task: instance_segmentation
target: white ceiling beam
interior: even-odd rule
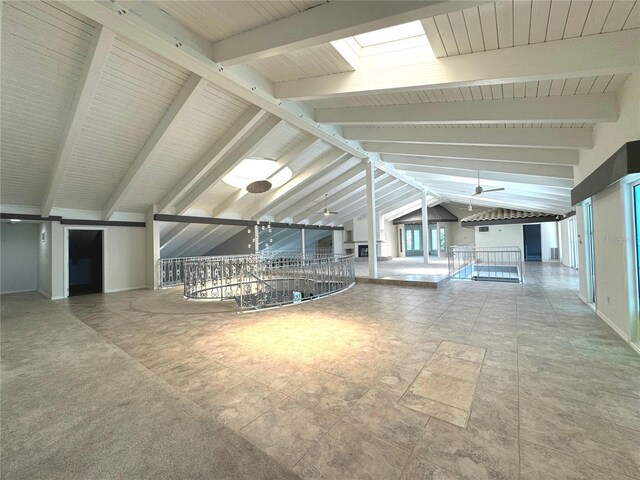
[[[211,168],[225,155],[236,146],[243,137],[266,115],[266,112],[255,106],[250,106],[239,118],[234,124],[223,133],[219,139],[215,141],[207,151],[172,188],[162,199],[158,204],[158,211],[161,212],[172,206],[196,184],[206,173]]]
[[[425,191],[433,196],[438,198],[444,202],[445,198],[438,194],[428,189],[427,186],[408,175],[406,172],[401,172],[397,170],[393,164],[385,162],[379,159],[372,159],[375,164],[377,169],[379,169],[392,176],[399,179],[405,183],[415,188],[420,191]]]
[[[328,198],[327,203],[330,209],[336,211],[340,211],[350,207],[354,204],[362,203],[366,197],[365,191],[366,183],[364,178]],[[317,207],[314,206],[297,215],[292,219],[296,223],[317,223],[323,220],[322,215],[316,215]],[[398,185],[398,180],[381,172],[376,172],[375,184],[376,188],[380,189],[389,185],[394,184]]]
[[[186,223],[180,223],[173,228],[163,236],[161,236],[160,244],[160,250],[164,249],[176,241],[179,236],[188,228],[190,224]]]
[[[413,165],[440,168],[472,170],[484,172],[486,171],[508,173],[523,175],[531,175],[569,179],[573,179],[573,167],[568,166],[548,165],[495,161],[474,160],[430,157],[423,157],[404,155],[383,155],[382,160],[395,164],[408,166]]]
[[[338,129],[317,123],[312,117],[312,113],[305,104],[277,99],[269,89],[270,85],[236,69],[228,69],[212,60],[210,50],[205,39],[188,30],[172,17],[163,14],[153,2],[132,2],[129,9],[117,2],[63,0],[62,3],[71,9],[112,30],[123,37],[204,78],[221,88],[264,110],[298,128],[358,158],[367,158],[366,154],[357,142],[344,140]]]
[[[98,25],[91,40],[73,100],[68,113],[68,119],[65,125],[55,159],[49,175],[49,179],[43,196],[41,208],[41,216],[46,217],[50,215],[65,174],[91,105],[92,100],[98,86],[102,71],[107,59],[115,37],[115,33],[107,28]]]
[[[384,221],[392,221],[395,219],[412,212],[420,208],[421,206],[421,199],[418,199],[413,202],[399,207],[391,207],[380,212],[381,218]],[[429,207],[439,204],[439,202],[437,199],[433,199],[427,203]]]
[[[208,82],[192,73],[155,128],[105,205],[102,213],[104,220],[110,220],[133,186],[143,173],[149,161],[160,148],[164,140],[168,137],[184,115],[185,111],[196,101],[207,86]]]
[[[421,19],[444,14],[477,5],[479,2],[465,1],[448,2],[442,1],[349,1],[343,2],[327,3],[217,42],[213,44],[213,59],[227,65],[246,63],[252,60],[265,58],[286,52],[314,46],[364,33]]]
[[[315,117],[318,122],[345,125],[441,124],[455,124],[478,123],[486,124],[505,123],[584,123],[615,122],[618,117],[618,108],[616,95],[611,93],[603,94],[532,98],[526,98],[416,104],[333,108],[316,110]]]
[[[401,197],[405,197],[415,190],[410,186],[405,184],[391,177],[391,182],[384,187],[380,187],[376,184],[376,191],[375,195],[376,201],[376,208],[381,207],[390,201]],[[364,209],[366,211],[367,203],[367,198],[366,193],[364,195],[360,194],[358,199],[350,201],[348,206],[344,208],[339,207],[337,215],[333,218],[327,218],[321,217],[318,221],[329,223],[330,222],[335,222],[339,219],[348,218],[355,218],[353,213]]]
[[[520,148],[498,147],[487,147],[439,145],[371,142],[363,144],[365,148],[371,152],[412,156],[492,161],[574,166],[578,164],[579,157],[577,150]]]
[[[226,175],[244,159],[250,156],[261,144],[265,142],[271,132],[284,122],[279,117],[271,116],[267,120],[231,151],[226,154],[211,168],[209,172],[202,177],[193,185],[187,193],[176,205],[176,214],[182,214],[188,209],[196,203],[201,196],[216,185]]]
[[[351,184],[364,177],[364,166],[360,164],[318,188],[297,201],[295,205],[280,211],[276,211],[275,216],[278,222],[283,220],[283,219],[295,214],[307,208],[311,205],[318,209],[324,208],[325,194],[337,188]]]
[[[404,198],[399,198],[394,201],[387,204],[378,209],[377,212],[381,219],[386,216],[387,212],[396,211],[404,207],[408,208],[409,205],[412,205],[409,211],[413,211],[417,208],[413,205],[414,199],[419,199],[421,195],[419,192],[415,192]],[[438,200],[432,200],[433,202]]]
[[[366,95],[404,91],[475,86],[499,83],[509,83],[631,73],[640,68],[640,29],[630,29],[621,31],[526,45],[509,48],[421,61],[419,57],[413,64],[394,64],[393,55],[361,58],[356,71],[282,82],[275,84],[275,93],[278,98],[306,100],[353,95]]]
[[[493,197],[488,194],[480,196],[483,198],[473,197],[472,203],[476,205],[487,205],[499,208],[506,208],[548,212],[551,213],[565,213],[571,209],[570,203],[565,204],[563,203],[550,202],[542,200],[534,200],[513,196],[507,199],[503,198]],[[469,195],[460,194],[453,192],[446,193],[452,200],[469,203]]]
[[[380,205],[376,204],[376,212],[389,208],[396,208],[400,205],[413,201],[413,199],[421,195],[421,193],[411,189],[408,186],[404,185],[401,190],[392,193],[383,197],[382,194],[380,197],[376,196],[376,202],[380,201]],[[347,221],[354,219],[363,214],[367,214],[367,207],[366,202],[361,202],[361,203],[336,217],[334,221],[337,225],[343,224]]]
[[[427,185],[430,179],[441,179],[445,181],[458,181],[459,178],[466,178],[477,179],[478,170],[432,167],[416,165],[397,165],[398,170],[414,176]],[[481,179],[486,179],[501,182],[515,182],[524,185],[538,185],[569,190],[574,187],[574,181],[571,179],[545,177],[486,171],[480,171]]]
[[[345,138],[362,142],[394,142],[423,144],[446,145],[545,148],[587,149],[593,148],[593,132],[591,128],[507,128],[436,128],[415,126],[410,128],[352,127],[346,127],[342,130]]]
[[[291,180],[282,186],[269,193],[263,198],[259,198],[260,208],[256,211],[251,213],[251,218],[260,219],[262,216],[270,214],[278,208],[283,208],[294,203],[301,192],[306,187],[321,179],[329,168],[335,164],[340,164],[348,160],[351,156],[335,149],[316,161],[315,161],[303,171],[298,174]]]
[[[518,183],[502,182],[497,182],[485,179],[481,179],[482,186],[486,188],[503,187],[508,188],[509,192],[537,198],[543,197],[556,200],[565,201],[570,199],[570,190],[566,189],[556,189],[552,187],[546,187],[530,185],[523,185]],[[472,194],[477,183],[473,181],[465,182],[429,180],[425,179],[425,183],[427,183],[438,191],[446,189],[454,190],[456,189],[463,193]]]

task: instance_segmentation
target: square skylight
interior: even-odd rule
[[[386,28],[354,36],[355,39],[361,48],[365,48],[396,41],[409,39],[409,38],[422,36],[426,37],[425,32],[420,21],[415,21],[408,23]]]

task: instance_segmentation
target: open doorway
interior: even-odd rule
[[[68,230],[68,295],[71,296],[103,292],[103,230],[83,230]]]
[[[541,232],[541,228],[540,224],[535,224],[531,225],[523,225],[524,253],[525,261],[542,261]]]

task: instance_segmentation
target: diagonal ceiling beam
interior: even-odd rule
[[[573,179],[573,167],[565,166],[533,164],[509,162],[476,160],[413,156],[403,155],[384,155],[382,160],[395,164],[407,166],[415,165],[439,168],[472,170],[485,172],[487,171],[528,175],[569,179]]]
[[[276,212],[276,217],[279,221],[305,209],[312,205],[317,209],[324,209],[324,195],[328,192],[343,186],[349,185],[363,178],[364,170],[363,165],[359,164],[346,172],[308,194],[303,198],[297,201],[295,205],[283,210]],[[328,196],[327,203],[328,205]]]
[[[277,160],[278,168],[271,176],[271,178],[278,174],[283,168],[289,165],[303,155],[320,141],[317,138],[309,135],[289,150]],[[251,202],[251,197],[245,189],[240,189],[216,206],[211,213],[212,218],[224,215],[228,210],[232,208],[236,211],[243,211],[247,204]]]
[[[412,187],[396,180],[392,179],[391,183],[381,188],[376,185],[376,208],[382,207],[391,201],[401,198],[405,198],[415,191]],[[335,222],[339,219],[348,218],[354,218],[354,213],[367,208],[367,202],[366,193],[360,195],[358,199],[350,202],[349,206],[345,208],[339,207],[338,214],[335,218],[330,218],[326,219],[323,217],[318,220],[324,223]]]
[[[379,213],[380,211],[391,207],[396,208],[400,205],[413,201],[414,198],[418,198],[423,193],[411,189],[405,185],[402,189],[383,196],[376,196],[376,212]],[[336,217],[334,221],[336,225],[344,224],[344,222],[357,218],[361,215],[367,213],[367,206],[364,201]]]
[[[164,141],[183,117],[185,112],[199,97],[206,87],[208,82],[192,73],[160,121],[156,126],[143,147],[104,206],[102,214],[105,220],[109,220],[117,210],[120,205],[135,183],[140,177],[148,164],[149,159],[158,151]]]
[[[152,2],[132,2],[129,9],[124,7],[118,1],[109,2],[62,0],[64,5],[98,23],[107,27],[123,37],[202,77],[233,94],[282,119],[294,126],[358,158],[367,158],[366,154],[357,142],[345,140],[337,129],[319,124],[313,120],[311,113],[306,105],[296,102],[286,102],[274,97],[271,85],[244,72],[228,69],[212,60],[206,40],[191,31],[187,31],[184,26],[171,17],[166,15]]]
[[[417,144],[372,142],[363,144],[365,148],[371,152],[412,156],[492,161],[558,165],[578,165],[578,150],[516,148],[502,147],[486,147],[439,145],[425,145]]]
[[[327,3],[307,10],[300,13],[231,37],[213,44],[213,58],[225,64],[247,63],[252,60],[265,58],[285,52],[314,46],[372,31],[421,19],[444,14],[477,5],[479,2],[465,1],[448,2],[442,1],[348,1],[344,2]]]
[[[114,32],[99,25],[95,30],[85,60],[73,101],[69,110],[68,119],[63,131],[62,138],[49,177],[41,205],[41,216],[46,217],[50,215],[69,163],[98,85],[102,70],[105,64],[115,37]]]
[[[437,128],[413,126],[408,128],[395,127],[391,128],[371,127],[344,127],[343,132],[345,138],[363,142],[395,142],[420,144],[486,146],[545,148],[589,149],[593,147],[593,130],[589,128],[497,128],[493,129],[479,128]]]
[[[270,133],[278,126],[283,123],[281,119],[275,116],[271,116],[236,147],[217,162],[209,172],[200,179],[176,205],[176,214],[182,214],[194,204],[206,192],[215,185],[236,166],[244,159],[250,156],[267,138]]]
[[[297,175],[291,180],[279,188],[269,193],[263,198],[259,198],[260,208],[256,211],[251,213],[251,217],[258,219],[265,215],[271,215],[271,212],[277,208],[283,208],[294,203],[306,187],[321,179],[327,169],[333,165],[342,163],[348,160],[351,156],[340,151],[334,150],[315,161],[308,167]]]
[[[394,63],[394,55],[366,57],[361,58],[356,71],[276,83],[275,92],[278,98],[306,100],[353,95],[368,95],[378,93],[485,85],[489,83],[509,83],[631,73],[640,69],[640,32],[637,28],[621,31],[533,44],[482,52],[427,60],[418,59],[412,64]]]
[[[318,122],[345,125],[440,124],[491,123],[584,123],[615,122],[618,117],[618,108],[616,94],[606,94],[531,98],[526,98],[416,104],[333,108],[316,110],[315,117]]]
[[[158,204],[158,211],[161,212],[172,206],[199,180],[225,155],[236,146],[241,139],[266,115],[266,112],[254,106],[250,106],[233,125],[224,132],[219,139],[215,141],[207,151],[174,186],[162,199]]]

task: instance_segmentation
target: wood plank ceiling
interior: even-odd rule
[[[91,61],[91,44],[103,21],[110,27],[118,27],[53,204],[54,212],[80,212],[100,218],[120,190],[115,218],[137,218],[152,205],[168,202],[164,211],[173,212],[189,198],[187,214],[250,217],[264,210],[275,220],[325,220],[299,216],[311,211],[329,194],[330,206],[355,205],[352,218],[364,213],[364,183],[360,158],[340,150],[340,145],[365,147],[373,160],[396,166],[379,173],[380,189],[395,190],[407,184],[431,190],[433,198],[466,203],[480,169],[485,186],[505,186],[507,191],[472,200],[486,207],[507,207],[563,213],[571,209],[569,195],[579,148],[590,148],[591,131],[602,118],[594,115],[584,121],[508,120],[407,123],[402,120],[403,107],[457,104],[502,108],[502,102],[523,98],[534,102],[549,97],[613,100],[636,68],[613,69],[594,75],[568,75],[549,78],[530,76],[526,81],[485,81],[463,86],[436,88],[404,88],[368,94],[319,95],[306,101],[283,102],[273,97],[280,86],[303,80],[328,80],[358,72],[358,63],[342,55],[337,44],[329,42],[330,29],[302,48],[282,48],[227,68],[247,86],[233,92],[210,75],[206,81],[193,73],[190,54],[180,57],[163,53],[139,35],[146,28],[161,28],[173,42],[185,31],[200,46],[255,33],[283,19],[313,23],[313,17],[334,6],[323,1],[147,2],[159,14],[157,26],[131,26],[108,15],[108,8],[136,9],[136,2],[116,2],[94,16],[70,1],[2,2],[2,55],[0,199],[4,210],[38,212],[71,116],[70,106],[83,83],[83,68]],[[461,11],[450,5],[445,13],[420,19],[436,59],[471,59],[482,53],[547,44],[561,46],[565,40],[640,30],[640,4],[633,0],[509,0],[494,2],[463,3]],[[204,186],[199,183],[213,173],[242,160],[242,154],[275,160],[293,169],[292,184],[258,205],[218,179]],[[278,119],[278,109],[297,108],[301,118],[355,107],[397,107],[401,120],[382,125],[336,124],[333,137],[347,137],[341,145],[329,136],[318,140],[303,124]],[[226,237],[197,226],[177,230],[163,224],[162,235],[172,239],[172,251],[194,252],[191,239],[209,247]],[[337,32],[360,32],[406,22],[407,14],[390,12],[388,19],[376,19],[363,26],[346,17]],[[250,95],[257,89],[278,107],[268,113],[256,107]],[[482,143],[469,129],[503,129]],[[548,129],[548,140],[535,135],[538,129]],[[436,154],[422,147],[442,145]],[[532,162],[537,152],[549,161]],[[141,174],[130,177],[137,161]],[[470,153],[455,147],[470,144]],[[401,198],[389,207],[403,206]],[[304,27],[294,33],[304,38]],[[121,190],[129,177],[132,185]],[[156,136],[160,143],[148,146]],[[147,147],[149,156],[139,158]],[[339,217],[328,221],[349,221]]]

